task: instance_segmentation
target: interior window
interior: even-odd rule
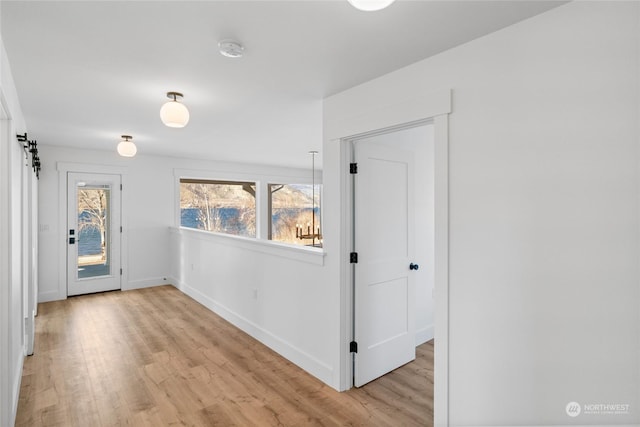
[[[321,185],[301,184],[269,184],[269,209],[270,213],[269,234],[269,240],[304,246],[322,247],[321,207]]]

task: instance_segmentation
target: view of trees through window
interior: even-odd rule
[[[108,223],[109,188],[94,188],[82,186],[78,188],[77,197],[78,231],[78,265],[81,266],[102,263],[106,261],[108,247],[107,235]]]
[[[180,179],[180,198],[181,226],[208,231],[248,237],[256,237],[256,182],[251,182]],[[268,230],[268,238],[275,241],[296,245],[322,247],[321,218],[321,185],[299,184],[268,184],[268,202],[270,217],[263,219]]]
[[[180,186],[181,226],[215,232],[250,237],[256,237],[256,217],[255,182],[210,181],[181,179]]]
[[[322,247],[320,204],[321,185],[314,186],[307,184],[269,184],[271,215],[271,240],[299,245]]]

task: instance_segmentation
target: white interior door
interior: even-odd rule
[[[121,227],[121,180],[119,175],[102,174],[68,173],[68,216],[67,245],[68,251],[67,296],[121,289],[121,261],[120,257]]]
[[[355,265],[355,294],[354,337],[358,347],[355,355],[354,386],[359,387],[415,359],[415,279],[410,268],[414,254],[414,243],[413,230],[414,220],[413,193],[413,158],[410,152],[388,148],[366,140],[362,140],[354,143],[358,173],[354,176],[355,182],[355,249],[358,254],[358,261]]]

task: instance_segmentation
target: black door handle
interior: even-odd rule
[[[75,237],[70,237],[69,240],[69,244],[75,244]]]
[[[414,263],[410,263],[409,269],[412,270],[416,270],[416,272],[419,268],[419,265]]]

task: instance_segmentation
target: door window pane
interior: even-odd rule
[[[78,279],[111,275],[109,216],[110,204],[110,186],[88,185],[79,184],[77,191],[78,230],[77,241],[78,248],[77,267]]]

